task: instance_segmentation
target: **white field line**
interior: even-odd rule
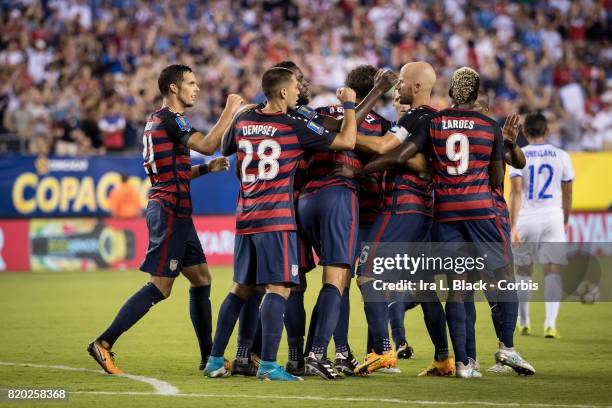
[[[70,394],[119,396],[159,396],[189,398],[214,398],[271,400],[316,401],[357,402],[380,403],[388,403],[406,405],[456,405],[460,406],[471,405],[505,407],[561,408],[612,408],[608,406],[596,405],[583,405],[532,403],[511,403],[487,401],[447,401],[425,400],[408,400],[392,398],[333,397],[327,396],[311,396],[265,395],[229,394],[182,393],[175,387],[168,383],[154,378],[127,374],[114,376],[127,378],[137,381],[148,383],[154,387],[155,392],[123,392],[101,391],[71,391]],[[49,365],[22,363],[0,362],[1,365],[64,370],[68,371],[89,372],[107,375],[101,370],[97,370],[59,365]]]
[[[152,395],[172,395],[179,394],[179,390],[172,385],[164,381],[155,378],[129,374],[119,374],[114,377],[121,377],[149,384],[156,390]],[[0,362],[0,365],[7,366],[13,366],[28,367],[48,369],[53,369],[69,371],[88,372],[107,375],[104,371],[85,368],[72,367],[61,365],[48,365],[24,363]]]

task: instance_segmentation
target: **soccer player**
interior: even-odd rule
[[[288,114],[289,110],[295,109],[299,94],[298,81],[292,70],[277,67],[267,70],[262,77],[262,88],[268,102],[264,108],[247,111],[237,116],[228,134],[224,139],[222,152],[226,155],[237,153],[240,183],[236,223],[236,239],[234,257],[234,283],[220,310],[211,356],[203,373],[212,378],[227,375],[223,354],[243,305],[250,296],[255,285],[265,286],[265,294],[260,310],[262,330],[262,349],[257,378],[266,380],[297,381],[302,379],[288,373],[275,362],[283,327],[283,315],[291,286],[299,283],[298,250],[294,201],[293,181],[296,170],[305,150],[350,150],[354,148],[356,129],[354,110],[355,92],[347,88],[338,89],[337,95],[344,105],[346,113],[339,133],[330,132],[312,120]]]
[[[540,113],[527,115],[523,127],[524,133],[530,144],[523,149],[528,164],[522,169],[510,168],[511,186],[511,196],[510,217],[512,225],[512,242],[524,242],[517,251],[517,281],[527,283],[530,279],[533,263],[538,262],[543,265],[545,286],[544,293],[546,303],[545,338],[559,338],[556,321],[562,296],[562,283],[560,273],[560,265],[568,263],[560,243],[566,242],[566,231],[572,203],[572,183],[575,176],[570,156],[564,151],[547,143],[548,128],[546,118]],[[520,301],[519,310],[520,318],[519,331],[526,336],[531,333],[529,310],[530,291],[526,290],[519,290]],[[535,246],[535,256],[529,253],[528,246]]]
[[[502,129],[504,141],[504,163],[521,170],[525,165],[525,157],[521,149],[516,142],[519,132],[519,125],[520,117],[517,113],[507,118]],[[492,190],[493,195],[503,233],[505,251],[510,253],[512,249],[511,245],[509,211],[504,197],[503,184]],[[468,357],[475,368],[480,372],[480,367],[476,355],[476,343],[475,332],[476,310],[473,302],[466,302],[466,321],[467,349]],[[492,319],[497,338],[501,343],[501,312],[496,300],[497,293],[486,291],[485,295],[489,301]],[[476,110],[484,115],[489,115],[489,95],[485,92],[480,92],[474,106]],[[495,373],[505,373],[513,369],[497,361],[494,366],[490,367],[487,371]],[[513,257],[509,257],[509,262],[505,267],[505,276],[507,280],[512,281],[514,274]],[[487,280],[486,275],[483,279]]]
[[[286,306],[285,321],[287,336],[289,357],[286,367],[288,372],[298,376],[305,374],[304,361],[304,337],[306,318],[304,307],[304,292],[306,288],[306,272],[315,267],[310,244],[304,241],[303,237],[298,236],[299,246],[299,266],[300,284],[292,287]],[[261,324],[259,320],[259,307],[261,300],[259,293],[255,292],[245,304],[241,312],[239,320],[238,345],[236,357],[232,364],[232,374],[247,375],[255,375],[261,349]],[[328,130],[336,132],[340,130],[342,119],[326,115],[321,115],[307,106],[310,97],[309,84],[300,68],[292,61],[281,61],[273,67],[289,68],[296,75],[299,90],[298,103],[294,109],[290,109],[288,113],[319,124]],[[358,105],[355,110],[356,120],[361,123],[380,96],[393,86],[393,72],[381,70],[374,86],[367,95]],[[295,193],[299,194],[301,174],[305,173],[306,165],[302,161],[296,174]],[[266,106],[262,104],[260,108]]]
[[[335,370],[351,376],[358,364],[349,347],[348,338],[350,307],[349,292],[352,266],[358,251],[359,234],[368,229],[381,203],[377,177],[372,175],[356,179],[351,179],[331,174],[338,163],[344,163],[356,168],[361,168],[371,155],[351,151],[341,152],[315,152],[309,157],[306,176],[307,181],[300,194],[298,202],[298,216],[300,228],[319,256],[319,264],[323,266],[324,279],[329,282],[332,277],[339,276],[341,280],[336,288],[342,293],[340,301],[337,323],[334,330],[332,321],[328,327],[323,327],[336,305],[327,306],[317,303],[313,311],[307,347],[308,356],[306,362],[307,371],[327,379],[334,379],[337,375]],[[349,72],[345,84],[356,92],[357,101],[361,102],[374,88],[377,69],[370,65],[361,65]],[[372,110],[358,126],[359,134],[378,136],[384,135],[390,127],[390,122]],[[334,368],[327,362],[325,350],[327,343],[321,338],[330,326],[333,330],[336,355]],[[317,109],[318,114],[342,119],[344,111],[340,104]],[[327,282],[321,291],[321,298],[333,290]]]
[[[437,111],[429,106],[432,89],[436,80],[436,74],[430,64],[423,62],[405,64],[401,69],[398,90],[400,97],[400,103],[412,106],[384,137],[376,139],[358,135],[358,148],[381,153],[386,153],[399,146],[398,150],[386,155],[390,163],[400,166],[382,166],[378,169],[390,168],[385,177],[384,207],[375,220],[369,240],[373,245],[368,257],[373,258],[378,242],[423,242],[429,240],[433,211],[433,200],[430,182],[417,174],[430,171],[421,153],[419,160],[395,157],[406,147],[399,144],[405,142],[408,134],[414,132],[421,119]],[[368,273],[366,265],[358,269],[358,282],[364,297],[364,305],[370,333],[373,339],[373,350],[368,346],[368,356],[365,363],[356,370],[371,372],[381,367],[394,365],[395,356],[391,349],[387,326],[389,311],[402,315],[393,317],[403,323],[404,301],[392,303],[390,309],[384,302],[368,301],[369,296],[373,297],[373,279]],[[454,370],[454,363],[449,355],[444,312],[438,298],[429,294],[427,301],[421,303],[428,331],[435,346],[434,361],[421,375],[450,375]],[[405,355],[409,352],[407,342],[400,338],[398,351]],[[377,159],[367,165],[362,172],[367,173],[375,169],[377,163],[386,163]]]
[[[144,167],[152,183],[146,214],[147,226],[149,233],[149,244],[146,256],[140,268],[151,275],[150,281],[126,302],[110,325],[96,340],[89,344],[87,350],[97,363],[109,374],[119,374],[123,373],[115,365],[111,349],[120,335],[129,329],[145,315],[153,305],[169,297],[175,278],[181,273],[190,280],[190,314],[200,348],[202,369],[210,353],[212,343],[211,339],[212,319],[210,301],[210,290],[211,278],[203,251],[191,217],[190,181],[208,172],[226,170],[229,165],[227,159],[221,157],[201,166],[190,166],[190,149],[209,155],[213,154],[220,144],[222,136],[230,126],[233,114],[242,102],[242,97],[232,94],[228,96],[226,105],[219,119],[207,136],[193,128],[184,113],[187,108],[193,106],[199,92],[196,78],[190,67],[183,65],[171,65],[162,70],[158,79],[159,89],[164,98],[162,108],[150,115],[145,127],[143,138],[144,149],[143,153]]]

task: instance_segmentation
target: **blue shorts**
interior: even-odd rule
[[[337,186],[330,186],[322,189],[315,193],[299,198],[297,211],[300,228],[306,238],[310,242],[320,258],[319,264],[324,266],[329,265],[352,265],[357,241],[359,215],[356,193],[347,187]]]
[[[370,236],[364,241],[373,244],[368,256],[372,258],[376,256],[377,243],[395,243],[428,242],[430,238],[430,233],[432,222],[432,218],[418,213],[396,214],[389,214],[379,213],[376,218],[370,230]],[[357,275],[370,275],[363,272],[363,266],[357,268]]]
[[[148,249],[140,270],[155,276],[161,276],[171,278],[177,277],[183,268],[206,263],[206,259],[191,217],[178,217],[171,213],[155,200],[149,200],[146,211],[146,219],[149,236]]]
[[[235,238],[234,261],[234,275],[233,280],[239,284],[252,285],[281,284],[285,283],[295,285],[299,284],[298,247],[298,237],[296,231],[275,231],[241,235],[237,234]]]
[[[475,220],[470,220],[443,222],[434,222],[432,229],[432,242],[461,242],[474,243],[479,252],[487,255],[487,268],[489,273],[501,268],[508,264],[511,258],[511,252],[509,252],[509,246],[504,244],[506,240],[499,217],[498,218]]]
[[[312,246],[302,235],[298,233],[298,263],[300,272],[305,273],[309,272],[317,266],[314,259]]]

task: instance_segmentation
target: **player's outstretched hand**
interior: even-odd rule
[[[502,128],[502,134],[505,141],[509,141],[513,143],[516,143],[517,138],[519,134],[521,128],[520,121],[520,115],[517,113],[513,113],[506,118],[504,125]]]
[[[336,167],[332,170],[331,175],[332,177],[336,177],[341,176],[339,177],[354,178],[355,176],[355,168],[345,164],[340,163],[335,166]]]
[[[374,80],[374,87],[383,91],[386,92],[396,85],[398,81],[398,77],[396,73],[389,69],[379,69],[376,74]]]
[[[226,102],[225,109],[232,113],[232,114],[236,112],[243,102],[243,98],[240,95],[236,94],[229,94]]]
[[[229,160],[227,157],[219,157],[212,160],[207,164],[208,166],[209,172],[213,173],[214,172],[226,171],[229,170],[230,165]]]
[[[344,102],[353,102],[353,104],[356,100],[356,94],[354,90],[348,87],[342,87],[337,89],[336,94],[337,98],[343,103]]]

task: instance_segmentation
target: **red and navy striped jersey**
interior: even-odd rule
[[[385,187],[383,213],[390,214],[404,214],[411,213],[422,214],[430,217],[433,216],[433,203],[432,186],[431,182],[423,179],[405,167],[395,170],[387,170],[384,181]],[[424,105],[407,111],[392,129],[395,132],[402,129],[409,134],[413,133],[416,129],[416,124],[427,115],[430,115],[438,111],[428,106]]]
[[[362,168],[372,156],[367,153],[356,151],[327,151],[309,154],[307,170],[307,181],[301,193],[302,196],[314,193],[325,187],[336,186],[344,186],[357,191],[360,209],[360,225],[368,225],[373,223],[376,213],[382,205],[382,193],[380,187],[380,175],[376,174],[350,179],[343,177],[329,175],[334,169],[337,164],[346,164],[357,169]],[[367,136],[383,136],[390,127],[390,122],[372,110],[358,126],[357,132]],[[318,114],[332,117],[336,119],[342,119],[344,115],[343,107],[339,105],[333,105],[326,107],[322,107],[315,110]]]
[[[490,183],[489,166],[491,162],[503,160],[503,140],[500,126],[494,120],[471,109],[463,109],[449,108],[429,116],[419,124],[413,140],[421,149],[428,143],[433,166],[433,184],[435,193],[434,216],[437,221],[448,221],[485,219],[497,217],[498,213],[494,203]]]
[[[306,150],[327,150],[337,134],[325,129],[317,123],[302,116],[282,113],[264,113],[257,108],[240,114],[235,119],[223,142],[222,152],[225,156],[237,152],[237,164],[239,168],[240,186],[237,207],[236,234],[247,234],[276,231],[297,230],[294,201],[294,178],[300,162]]]
[[[191,216],[192,206],[190,192],[191,170],[190,150],[187,146],[187,142],[190,136],[198,130],[192,128],[187,117],[180,113],[172,112],[169,108],[165,107],[151,114],[148,119],[143,134],[143,151],[144,167],[150,179],[152,186],[149,193],[149,199],[158,201],[168,210],[178,216]]]

